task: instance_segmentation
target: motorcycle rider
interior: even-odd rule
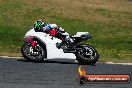
[[[56,37],[62,40],[62,42],[60,43],[56,43],[56,47],[59,49],[62,48],[64,43],[68,44],[69,45],[68,49],[71,50],[73,49],[74,41],[72,40],[67,32],[65,32],[63,28],[59,27],[55,24],[51,24],[47,23],[47,25],[44,21],[40,20],[37,20],[34,24],[34,30],[37,32],[44,32],[51,35],[52,36]]]

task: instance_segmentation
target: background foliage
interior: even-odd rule
[[[92,39],[87,41],[86,43],[89,43],[96,47],[101,57],[100,56],[100,61],[105,61],[126,62],[132,62],[131,55],[132,57],[132,4],[131,0],[0,0],[0,55],[20,56],[21,56],[20,51],[20,46],[21,48],[23,38],[26,32],[31,28],[32,28],[34,21],[38,20],[39,19],[44,19],[46,22],[51,23],[55,23],[62,27],[68,32],[71,34],[77,33],[75,32],[79,31],[86,31],[90,32],[93,36],[93,38]]]

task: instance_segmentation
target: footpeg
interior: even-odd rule
[[[75,50],[63,50],[64,53],[75,53],[77,51]]]

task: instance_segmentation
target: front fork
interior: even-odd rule
[[[34,36],[28,36],[24,38],[24,42],[31,43],[31,47],[30,47],[29,51],[32,55],[34,52],[34,51],[38,51],[36,49],[37,43],[38,42],[34,40]]]
[[[38,52],[39,52],[37,48],[38,44],[37,41],[33,41],[31,42],[30,53],[34,55],[38,54]]]
[[[31,43],[33,48],[37,45],[37,41],[32,41]]]

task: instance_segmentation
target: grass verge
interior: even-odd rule
[[[86,31],[90,32],[93,36],[93,38],[92,39],[85,42],[86,43],[93,45],[98,51],[100,55],[100,61],[103,62],[107,61],[122,62],[132,62],[132,45],[131,47],[132,41],[132,9],[132,3],[128,0],[72,0],[74,1],[68,0],[43,0],[45,1],[40,0],[36,1],[36,0],[2,0],[4,1],[0,1],[0,13],[1,11],[0,18],[0,55],[19,56],[21,56],[20,52],[20,48],[22,44],[23,38],[26,32],[27,31],[31,28],[35,20],[39,19],[43,19],[48,22],[51,23],[55,23],[62,27],[68,32],[71,34],[75,34],[78,31]]]

